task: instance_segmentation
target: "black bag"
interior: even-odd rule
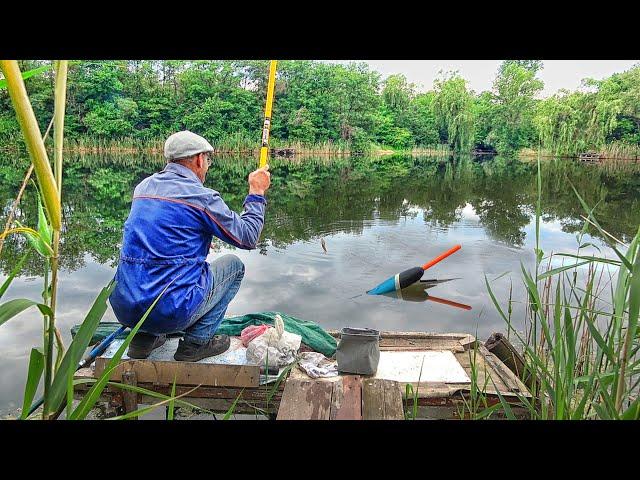
[[[368,328],[358,328],[346,327],[341,330],[341,337],[336,350],[337,367],[339,372],[368,375],[372,375],[376,373],[380,355],[379,342],[379,331]]]

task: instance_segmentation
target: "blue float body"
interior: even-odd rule
[[[418,281],[422,276],[424,272],[421,267],[415,267],[399,273],[386,280],[373,289],[366,292],[367,294],[374,295],[389,293],[406,287]]]
[[[368,294],[373,295],[377,295],[392,292],[396,290],[396,286],[395,277],[397,276],[393,276],[383,282],[373,289],[366,292]]]

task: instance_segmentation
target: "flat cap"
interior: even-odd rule
[[[164,155],[166,159],[170,161],[176,159],[188,157],[204,152],[213,152],[214,149],[210,143],[204,138],[192,132],[186,130],[175,133],[168,137],[164,146]]]

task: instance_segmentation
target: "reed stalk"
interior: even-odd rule
[[[61,230],[61,209],[56,184],[38,124],[26,91],[19,67],[16,60],[0,60],[0,67],[7,82],[7,88],[31,159],[36,173],[49,219],[54,230]]]
[[[64,345],[59,332],[55,327],[55,321],[57,301],[59,258],[60,229],[54,229],[52,242],[53,252],[51,259],[51,285],[50,308],[53,313],[49,318],[49,330],[46,360],[45,381],[45,399],[43,412],[44,418],[49,418],[51,414],[48,402],[48,393],[54,373],[52,362],[53,350],[53,340],[55,335],[57,344],[57,352],[56,371],[64,352]],[[58,204],[61,205],[62,172],[62,161],[65,106],[66,98],[66,84],[68,61],[55,61],[55,85],[54,108],[54,160],[56,187]]]

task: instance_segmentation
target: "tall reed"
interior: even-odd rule
[[[521,264],[522,275],[528,300],[530,327],[526,338],[515,330],[511,330],[524,347],[525,368],[532,376],[532,401],[521,396],[520,401],[526,406],[531,419],[640,419],[640,401],[638,395],[640,380],[638,313],[640,305],[640,228],[628,246],[604,230],[597,221],[594,208],[587,205],[574,187],[575,197],[585,210],[584,225],[578,237],[578,247],[575,254],[563,253],[550,254],[547,269],[540,268],[545,256],[540,242],[541,184],[540,158],[538,160],[538,201],[536,211],[536,257],[535,270],[532,274]],[[615,255],[611,258],[581,252],[587,245],[584,236],[594,229],[599,232]],[[487,289],[498,312],[505,322],[509,321],[486,278]],[[568,259],[569,263],[551,269],[552,258]],[[510,407],[501,399],[505,411]],[[608,273],[609,282],[602,284]]]

